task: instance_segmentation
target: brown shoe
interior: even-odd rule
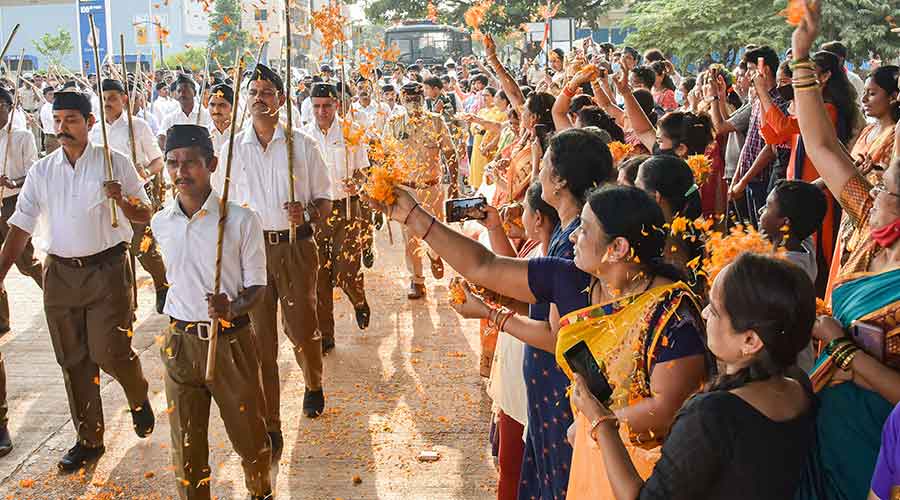
[[[415,300],[424,298],[426,291],[424,284],[411,283],[407,296],[409,300]]]
[[[429,255],[429,259],[431,260],[431,269],[434,279],[442,279],[444,275],[444,268],[442,260],[440,257],[433,259]]]

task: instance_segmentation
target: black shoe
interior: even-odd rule
[[[425,285],[421,284],[411,283],[406,297],[410,300],[416,300],[421,299],[425,297],[426,293]]]
[[[380,230],[383,226],[384,222],[384,218],[383,214],[379,213],[376,213],[374,217],[374,226],[376,230]]]
[[[138,408],[131,410],[134,431],[139,438],[144,438],[150,435],[153,431],[155,423],[155,417],[151,406],[149,400],[145,400]]]
[[[332,337],[327,338],[323,337],[322,342],[322,351],[323,355],[327,354],[334,350],[336,345],[335,343],[335,339]]]
[[[9,432],[7,427],[8,426],[4,425],[0,427],[0,457],[5,456],[11,452],[13,448],[13,446]]]
[[[66,453],[58,463],[59,472],[68,473],[74,472],[98,460],[105,452],[105,446],[93,447],[88,447],[78,443]]]
[[[250,500],[274,500],[275,496],[271,493],[265,495],[259,496],[252,495],[250,496]]]
[[[356,321],[360,330],[365,330],[369,325],[370,317],[371,313],[369,305],[365,303],[358,308],[355,308],[355,313]]]
[[[324,410],[325,399],[323,390],[313,391],[306,390],[304,394],[303,405],[303,411],[305,416],[309,418],[315,418],[321,415]]]
[[[364,248],[362,255],[362,261],[363,265],[367,268],[372,268],[374,264],[374,260],[375,258],[373,250],[370,248]]]
[[[273,432],[268,432],[271,444],[271,460],[273,464],[278,462],[282,456],[283,446],[283,435],[281,431],[277,431]]]
[[[11,331],[9,327],[4,327],[6,328],[0,328],[0,337],[2,337],[9,333]]]
[[[156,310],[158,314],[163,314],[163,310],[166,302],[167,293],[169,288],[168,285],[164,285],[156,290]]]

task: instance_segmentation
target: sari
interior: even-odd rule
[[[481,185],[483,178],[485,167],[493,158],[494,154],[485,155],[481,147],[482,143],[486,140],[491,140],[495,133],[489,132],[477,125],[472,124],[470,132],[474,138],[470,162],[469,181],[472,188],[477,190]],[[489,108],[483,108],[478,112],[478,116],[483,119],[495,122],[500,122],[504,121],[506,117],[506,113],[493,106]]]
[[[531,149],[526,133],[515,143],[511,147],[509,158],[509,164],[505,171],[497,172],[498,180],[493,202],[494,207],[523,200],[527,188],[531,185]]]
[[[657,349],[668,345],[672,326],[693,320],[696,326],[700,313],[697,299],[686,284],[678,282],[571,312],[561,319],[556,349],[557,362],[571,380],[571,369],[563,354],[575,344],[584,341],[604,372],[613,390],[611,410],[635,404],[643,399],[651,396],[650,377],[657,355]],[[576,415],[576,436],[567,496],[567,500],[608,499],[615,498],[608,480],[601,450],[589,436],[590,424],[582,415]],[[637,471],[646,480],[660,456],[660,436],[642,436],[630,432],[626,426],[621,426],[620,433]]]
[[[797,499],[863,500],[867,497],[881,441],[882,428],[893,408],[891,404],[879,394],[847,381],[839,382],[832,379],[838,368],[824,351],[817,359],[810,376],[820,406],[817,421],[817,448],[814,455],[815,468],[824,492],[813,493],[807,477]],[[873,257],[880,249],[869,239],[855,248],[842,268],[832,293],[832,314],[846,330],[854,321],[863,321],[882,328],[887,339],[900,334],[900,268],[875,274],[867,271]],[[841,203],[849,217],[853,219],[857,232],[870,232],[868,217],[873,202],[867,193],[871,187],[861,174],[850,179],[841,194]]]

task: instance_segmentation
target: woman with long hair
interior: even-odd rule
[[[854,237],[861,242],[841,264],[832,295],[832,318],[821,318],[812,334],[826,346],[814,365],[811,378],[820,403],[820,411],[817,421],[817,471],[831,494],[825,498],[852,499],[867,497],[880,443],[880,432],[894,405],[900,402],[900,353],[891,339],[898,334],[897,319],[900,315],[900,159],[894,158],[878,184],[873,185],[858,170],[829,119],[821,84],[817,83],[818,63],[809,58],[809,51],[819,32],[821,2],[805,1],[804,18],[793,34],[794,81],[797,119],[807,153],[828,188],[854,222]],[[872,341],[872,345],[884,345],[883,350],[856,344],[850,333],[854,330]],[[810,480],[804,498],[823,498],[814,491],[815,483]]]
[[[630,424],[591,394],[587,380],[577,375],[572,399],[574,407],[591,423],[590,438],[605,464],[605,473],[612,486],[613,495],[593,497],[614,500],[656,499],[679,500],[753,500],[792,499],[799,483],[814,438],[815,416],[813,397],[809,389],[788,374],[795,362],[798,353],[808,344],[815,317],[815,295],[812,283],[800,268],[777,258],[745,253],[723,269],[714,281],[709,304],[703,311],[708,347],[720,364],[719,375],[700,393],[688,400],[680,410],[662,446],[660,459],[649,477],[641,478],[622,441],[619,423]]]
[[[668,67],[665,61],[655,61],[649,65],[654,73],[655,77],[653,85],[651,89],[656,105],[666,112],[672,111],[678,108],[678,105],[675,94],[675,85],[668,73]]]

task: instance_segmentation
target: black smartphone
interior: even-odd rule
[[[583,377],[586,381],[590,391],[600,402],[605,404],[612,396],[613,390],[599,366],[596,360],[585,342],[582,340],[577,343],[566,351],[563,354],[573,372],[577,373]]]
[[[883,362],[885,358],[885,334],[883,329],[876,325],[860,321],[855,321],[851,323],[849,331],[852,339],[859,346],[868,354]]]
[[[777,87],[777,91],[783,100],[788,101],[794,101],[794,89],[792,85],[788,84]]]
[[[486,198],[482,196],[477,197],[461,198],[449,199],[445,201],[445,206],[446,222],[461,222],[467,220],[476,219],[480,220],[487,216],[483,211],[479,211],[476,209],[483,209],[487,204]],[[473,215],[477,213],[482,215],[480,216]]]

